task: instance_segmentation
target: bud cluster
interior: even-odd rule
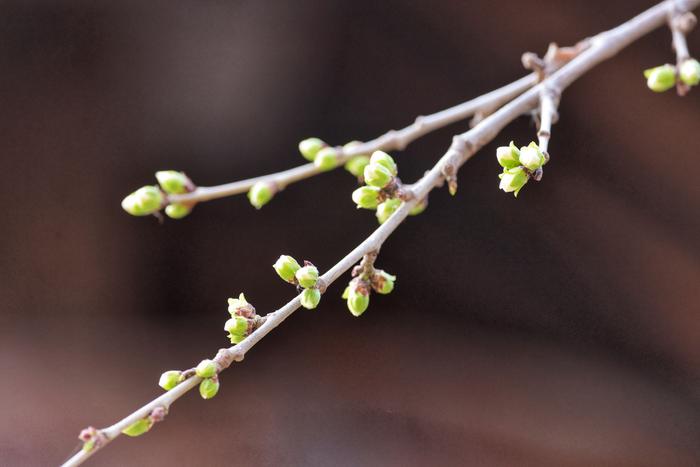
[[[219,369],[216,363],[210,359],[204,359],[195,368],[195,375],[202,378],[199,387],[200,396],[204,399],[211,399],[218,393],[220,385],[218,377],[218,373]]]
[[[319,288],[319,271],[310,261],[304,261],[304,266],[300,266],[298,262],[292,257],[288,255],[281,255],[273,265],[273,267],[280,278],[289,283],[295,285],[299,288],[303,289],[300,296],[301,304],[305,309],[313,309],[317,307],[321,298],[321,292]]]
[[[238,298],[228,298],[228,310],[231,317],[225,324],[224,328],[229,334],[229,338],[232,344],[238,344],[255,330],[261,323],[261,319],[256,313],[256,311],[252,304],[248,303],[243,293],[241,293]]]
[[[400,206],[402,201],[401,197],[402,193],[401,183],[397,176],[398,168],[392,157],[383,151],[375,151],[363,169],[363,180],[366,185],[355,189],[351,196],[358,208],[375,210],[378,223],[383,224]],[[417,214],[423,211],[415,208],[412,213]]]
[[[520,191],[531,178],[538,182],[541,179],[543,171],[542,167],[548,160],[548,156],[540,150],[539,146],[534,142],[518,149],[512,141],[509,146],[497,147],[497,158],[499,165],[503,166],[503,172],[498,176],[501,180],[499,188],[507,193],[513,192],[516,198]]]
[[[647,80],[647,85],[649,89],[655,92],[664,92],[672,88],[677,85],[696,86],[700,83],[700,63],[697,59],[687,58],[677,66],[666,64],[648,69],[643,72],[644,76]]]
[[[166,171],[158,171],[155,175],[159,185],[147,186],[142,187],[125,197],[121,204],[122,208],[129,214],[136,216],[156,215],[161,209],[165,208],[165,214],[169,217],[175,219],[179,219],[184,217],[190,213],[195,203],[169,203],[167,196],[171,194],[183,194],[193,191],[196,187],[188,177],[182,172],[171,170]]]
[[[356,317],[365,312],[369,305],[370,298],[370,294],[372,290],[380,294],[387,294],[393,291],[396,279],[396,276],[389,274],[382,270],[371,268],[370,271],[360,273],[350,281],[343,293],[342,298],[346,300],[349,311]]]

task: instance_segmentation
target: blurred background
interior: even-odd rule
[[[295,147],[303,137],[318,136],[334,144],[375,136],[524,76],[519,57],[524,50],[544,53],[550,39],[564,45],[614,26],[655,3],[651,1],[323,1],[73,1],[3,1],[0,5],[0,150],[3,216],[0,247],[0,465],[57,465],[70,455],[82,427],[109,425],[160,393],[157,378],[163,370],[189,367],[226,345],[226,299],[243,291],[262,314],[274,310],[294,295],[269,267],[281,252],[312,261],[325,271],[377,226],[372,213],[356,210],[349,197],[356,181],[341,169],[289,187],[259,212],[242,196],[201,204],[183,221],[128,217],[119,201],[136,187],[153,183],[156,169],[184,169],[198,185],[213,185],[285,169],[303,163]],[[684,98],[647,91],[641,70],[674,60],[668,30],[660,29],[586,75],[564,93],[543,182],[527,186],[517,201],[498,190],[496,145],[534,140],[535,129],[527,117],[517,120],[460,171],[457,197],[434,191],[427,212],[404,223],[385,245],[377,265],[399,276],[395,292],[375,298],[361,319],[351,316],[340,296],[346,281],[335,282],[315,312],[300,310],[222,377],[220,395],[205,403],[193,392],[174,405],[167,421],[140,439],[120,439],[91,460],[93,465],[407,466],[414,465],[530,466],[700,466],[700,187],[697,177],[700,90]],[[452,135],[468,128],[464,121],[422,139],[397,156],[404,181],[414,181],[444,153]],[[700,31],[689,37],[690,49],[700,56]]]

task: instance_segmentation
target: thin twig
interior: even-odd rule
[[[672,34],[672,45],[676,55],[676,66],[677,74],[685,60],[691,59],[687,43],[686,36],[693,28],[698,20],[692,12],[688,11],[688,7],[680,2],[669,15],[668,24]],[[676,86],[677,93],[681,96],[685,95],[690,91],[691,87],[678,79]]]
[[[444,181],[445,166],[456,170],[492,139],[512,120],[535,109],[541,95],[549,86],[562,91],[578,78],[599,63],[613,56],[622,49],[665,23],[667,16],[678,0],[668,0],[653,7],[616,28],[593,37],[588,48],[538,85],[527,91],[484,119],[472,129],[455,137],[451,146],[435,166],[410,188],[415,195],[408,201],[404,202],[390,218],[321,277],[324,284],[330,285],[368,253],[376,251],[408,215],[411,209],[432,190]],[[98,431],[106,441],[95,445],[93,449],[88,451],[80,450],[63,465],[67,467],[80,465],[112,440],[120,435],[122,430],[134,422],[147,416],[157,407],[169,408],[172,403],[199,383],[200,379],[195,376],[185,381],[111,426]],[[296,296],[280,309],[267,315],[264,323],[238,345],[220,350],[215,359],[222,371],[234,361],[241,361],[252,347],[300,307],[300,297]],[[700,4],[700,0],[685,0],[686,8],[695,8]]]
[[[548,150],[548,146],[551,136],[551,130],[552,124],[558,120],[558,113],[557,109],[560,96],[560,91],[555,89],[550,85],[540,94],[540,105],[538,137],[538,146],[548,160],[549,159]]]

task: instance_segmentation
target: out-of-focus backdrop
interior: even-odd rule
[[[284,169],[303,162],[295,147],[301,138],[315,135],[335,144],[370,138],[410,123],[415,116],[453,105],[522,76],[521,52],[544,52],[550,39],[564,45],[614,26],[652,5],[654,1],[310,1],[276,2],[252,1],[49,2],[5,0],[0,6],[0,154],[2,206],[0,257],[0,465],[56,465],[69,455],[83,426],[107,426],[160,393],[156,379],[163,370],[188,367],[225,345],[226,298],[244,291],[260,312],[272,311],[294,295],[269,267],[280,253],[288,253],[327,269],[376,227],[372,213],[357,211],[349,197],[356,182],[342,169],[289,187],[260,212],[251,208],[244,196],[202,204],[186,220],[159,222],[126,215],[119,206],[123,195],[153,180],[158,169],[183,169],[200,185],[212,185]],[[222,377],[221,394],[205,403],[193,392],[174,405],[167,421],[140,439],[120,439],[91,461],[100,466],[232,465],[347,466],[473,465],[478,466],[700,466],[700,185],[697,181],[700,90],[684,98],[647,91],[641,70],[674,60],[668,31],[662,28],[589,73],[564,93],[543,182],[526,186],[518,200],[498,190],[495,146],[532,140],[536,131],[526,117],[516,121],[460,171],[458,195],[435,191],[425,214],[408,220],[385,245],[377,265],[399,276],[394,294],[372,298],[371,308],[358,320],[350,315],[340,297],[345,281],[333,284],[317,311],[300,310]],[[448,147],[451,135],[468,127],[465,121],[422,139],[397,157],[404,181],[416,180]],[[700,56],[700,31],[689,36],[690,49]]]

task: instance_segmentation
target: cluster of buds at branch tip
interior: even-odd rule
[[[383,151],[375,151],[363,169],[363,179],[367,186],[362,186],[353,191],[351,198],[358,208],[376,210],[376,216],[379,223],[384,223],[400,206],[402,201],[409,199],[408,195],[409,191],[404,189],[398,177],[398,167],[392,157]],[[425,200],[411,212],[414,215],[423,211],[428,204]]]
[[[655,92],[664,92],[680,84],[687,86],[697,86],[700,82],[700,62],[696,59],[692,58],[688,58],[678,65],[678,67],[670,64],[666,64],[645,70],[643,74],[647,81],[647,85],[649,89]]]
[[[261,208],[265,205],[270,202],[278,190],[277,186],[275,183],[264,181],[259,181],[252,186],[249,190],[247,196],[251,205],[257,209]]]
[[[531,178],[537,181],[541,180],[543,171],[542,167],[548,160],[548,156],[540,150],[539,146],[535,142],[531,142],[528,146],[522,147],[519,150],[511,140],[510,146],[497,147],[497,158],[498,162],[503,168],[503,172],[499,175],[500,181],[499,188],[507,193],[513,192],[516,198],[520,191]]]
[[[321,296],[321,291],[319,287],[319,273],[318,268],[308,261],[304,261],[303,267],[292,257],[288,255],[281,255],[273,265],[276,272],[283,280],[302,289],[300,296],[301,305],[307,309],[313,309],[317,307],[320,302]]]
[[[164,208],[166,216],[175,219],[180,219],[188,215],[192,209],[195,203],[168,203],[168,195],[187,193],[193,191],[196,187],[188,177],[182,172],[171,170],[159,171],[155,175],[159,185],[147,186],[142,187],[125,197],[122,202],[121,206],[128,213],[135,216],[158,215],[157,213]]]
[[[354,277],[349,283],[341,297],[346,300],[348,309],[354,316],[358,317],[366,311],[369,305],[370,299],[370,294],[372,290],[380,294],[388,294],[393,291],[395,285],[396,277],[382,270],[374,269],[373,264],[373,259],[369,260],[365,258],[362,263],[353,270]]]

